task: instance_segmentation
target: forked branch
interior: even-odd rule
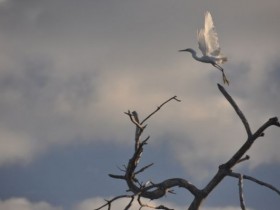
[[[275,187],[271,184],[264,182],[255,178],[251,176],[246,175],[242,175],[243,177],[243,179],[249,180],[256,183],[260,185],[268,188],[275,192],[280,196],[280,190]],[[233,172],[231,172],[227,175],[229,176],[237,178],[239,178],[241,174]]]

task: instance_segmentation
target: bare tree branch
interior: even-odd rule
[[[146,121],[157,112],[161,109],[161,107],[165,105],[167,103],[172,100],[176,100],[177,102],[181,102],[181,100],[177,99],[177,96],[174,96],[164,102],[159,106],[158,105],[157,109],[150,114],[140,123],[141,125]]]
[[[262,136],[264,136],[264,132],[263,134],[264,130],[265,130],[269,127],[273,125],[279,127],[280,127],[280,124],[277,117],[272,117],[274,118],[271,118],[258,129],[253,135],[250,139],[252,141],[253,141],[259,137]]]
[[[239,182],[238,180],[239,192],[240,206],[242,210],[246,210],[244,199],[243,190],[243,175],[240,174],[238,178]]]
[[[262,125],[253,135],[251,131],[250,127],[246,118],[238,106],[234,101],[232,98],[220,84],[217,85],[219,89],[232,106],[240,118],[244,125],[248,135],[248,139],[247,140],[242,146],[228,162],[220,166],[225,168],[229,171],[233,166],[239,162],[242,157],[250,148],[254,142],[258,137],[262,136],[264,130],[273,125],[280,127],[280,125],[277,117],[270,118],[267,122]]]
[[[153,165],[153,163],[150,164],[142,168],[136,172],[135,171],[135,175],[136,175],[142,172]]]
[[[247,155],[243,158],[241,158],[238,162],[237,160],[237,164],[241,163],[242,162],[250,159],[250,157],[251,156]]]
[[[131,198],[132,200],[132,201],[129,202],[132,203],[132,202],[134,198],[134,195],[119,195],[121,196],[117,196],[109,200],[105,200],[106,202],[105,204],[93,210],[99,210],[107,206],[108,206],[108,210],[112,209],[111,208],[111,206],[112,202],[113,202],[119,199],[124,198]]]
[[[128,191],[132,192],[134,195],[124,195],[116,197],[110,200],[105,204],[97,209],[98,210],[106,206],[110,210],[112,201],[122,198],[131,198],[125,209],[129,209],[136,195],[141,210],[142,207],[148,207],[156,209],[163,209],[170,210],[169,208],[162,205],[156,206],[149,206],[151,205],[141,203],[141,198],[147,198],[153,200],[158,199],[169,193],[173,193],[172,188],[177,187],[183,188],[190,192],[195,197],[189,207],[189,210],[198,210],[202,203],[219,183],[227,176],[238,178],[240,205],[243,210],[246,210],[243,193],[243,179],[246,179],[271,189],[280,195],[280,191],[273,186],[249,176],[232,172],[232,169],[235,165],[247,160],[250,158],[246,153],[252,146],[256,139],[264,135],[264,131],[269,127],[273,125],[280,127],[280,124],[277,117],[271,118],[266,122],[254,133],[252,133],[248,122],[245,116],[232,98],[222,86],[218,83],[218,87],[221,92],[229,102],[241,120],[244,126],[248,136],[247,140],[245,142],[229,160],[223,164],[219,166],[218,170],[211,180],[209,182],[203,189],[199,189],[188,181],[181,178],[175,178],[167,179],[159,183],[153,183],[149,181],[143,182],[138,180],[136,176],[153,165],[152,163],[137,170],[138,165],[144,150],[144,145],[146,145],[149,138],[149,136],[145,139],[141,141],[141,137],[146,127],[142,125],[163,107],[167,103],[172,100],[180,101],[175,95],[164,102],[145,118],[140,122],[137,111],[129,112],[131,111],[125,112],[129,117],[131,122],[136,126],[135,139],[135,150],[132,156],[129,160],[125,168],[124,175],[119,175],[109,174],[110,177],[117,179],[121,179],[125,181],[128,187]]]
[[[132,196],[130,201],[127,206],[126,206],[124,210],[128,210],[131,206],[133,202],[135,197],[133,196]]]
[[[134,116],[138,116],[137,112],[136,111],[130,112],[130,110],[127,111],[129,112],[124,112],[125,114],[129,116],[131,121],[135,124],[138,129],[143,130],[144,128],[144,126],[143,125],[139,123],[138,119],[139,118]]]
[[[111,178],[120,179],[125,179],[125,176],[121,175],[108,174]]]
[[[259,180],[253,177],[247,175],[243,175],[243,179],[249,180],[254,182],[260,185],[268,188],[272,190],[278,194],[280,197],[280,190],[275,187],[272,185],[265,182]],[[229,176],[237,178],[239,178],[240,174],[235,172],[229,172],[228,175]]]
[[[232,106],[236,112],[237,114],[240,118],[244,126],[248,136],[249,138],[252,134],[252,133],[248,122],[244,115],[235,102],[232,98],[226,91],[223,86],[222,86],[219,84],[217,84],[219,89],[221,92]]]
[[[169,210],[173,210],[175,209],[171,209],[163,205],[155,206],[154,206],[147,204],[142,203],[141,199],[141,195],[139,195],[137,201],[138,199],[139,206],[140,204],[140,208],[141,210],[144,206],[145,207],[153,209],[160,209]]]
[[[142,190],[141,196],[152,199],[157,199],[163,196],[167,193],[170,188],[177,187],[183,188],[187,190],[192,194],[195,196],[197,196],[200,192],[200,190],[192,184],[186,180],[185,179],[177,178],[170,178],[172,179],[168,179],[162,182],[157,184],[153,184],[152,186],[149,186]],[[148,197],[150,196],[153,196],[153,198]],[[150,190],[155,189],[152,191]]]
[[[199,209],[200,206],[203,201],[212,191],[228,174],[234,166],[242,161],[243,161],[242,158],[245,154],[251,147],[255,140],[263,134],[264,130],[273,125],[278,126],[280,125],[278,121],[277,117],[271,118],[265,123],[253,134],[251,132],[250,127],[244,115],[232,98],[220,84],[218,84],[218,88],[233,107],[237,114],[240,118],[246,130],[248,137],[247,141],[243,144],[237,152],[225,163],[219,166],[219,170],[217,172],[207,185],[205,187],[202,191],[202,193],[198,195],[200,196],[195,197],[189,208],[189,210],[195,210]]]

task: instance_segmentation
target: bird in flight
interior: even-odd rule
[[[202,56],[198,58],[196,51],[191,48],[188,48],[183,50],[179,50],[179,52],[183,52],[186,51],[191,53],[193,58],[198,61],[211,64],[223,73],[223,83],[229,85],[229,80],[227,79],[223,69],[220,65],[221,64],[227,61],[227,57],[226,57],[221,54],[221,50],[219,45],[217,33],[214,26],[213,20],[211,14],[207,11],[205,14],[205,19],[204,28],[200,29],[200,30],[197,34],[199,48],[202,52]]]

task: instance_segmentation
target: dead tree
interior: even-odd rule
[[[146,204],[141,201],[141,198],[145,198],[153,200],[159,199],[168,193],[173,193],[172,188],[177,187],[183,188],[190,192],[194,197],[188,209],[191,210],[198,210],[204,201],[213,190],[225,177],[229,176],[238,179],[240,206],[242,210],[246,210],[243,194],[243,180],[246,179],[268,188],[280,195],[280,190],[272,185],[250,176],[234,172],[233,167],[241,162],[249,159],[249,157],[246,153],[254,143],[257,138],[264,136],[264,131],[269,127],[274,125],[280,128],[280,124],[277,117],[270,118],[254,132],[252,132],[248,122],[238,106],[232,98],[222,86],[218,84],[218,88],[236,112],[244,126],[247,133],[247,138],[245,142],[229,160],[219,166],[216,173],[204,188],[200,189],[183,178],[173,178],[165,180],[159,183],[145,182],[140,182],[137,176],[153,165],[153,164],[146,165],[146,166],[139,169],[137,167],[142,155],[144,147],[150,138],[148,137],[141,141],[141,137],[147,125],[145,123],[167,103],[173,100],[179,102],[181,101],[176,96],[172,97],[163,103],[154,111],[141,121],[140,122],[136,111],[131,112],[129,111],[125,113],[136,127],[135,136],[135,146],[133,155],[129,160],[127,164],[122,171],[122,175],[109,174],[109,176],[115,179],[119,179],[125,181],[127,185],[129,194],[121,195],[109,200],[105,200],[105,204],[96,209],[97,210],[107,207],[108,210],[110,210],[113,202],[122,198],[128,198],[130,199],[124,210],[129,210],[133,202],[135,199],[139,203],[140,209],[143,207],[149,207],[155,209],[162,209],[169,210],[171,209],[163,205],[153,206]]]

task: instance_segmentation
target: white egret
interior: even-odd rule
[[[219,46],[217,33],[214,26],[213,20],[211,14],[207,11],[205,14],[205,21],[204,28],[200,29],[200,30],[197,34],[199,48],[202,52],[202,56],[198,58],[196,51],[191,48],[188,48],[183,50],[179,50],[179,52],[181,52],[186,51],[191,53],[193,58],[198,61],[211,64],[222,72],[223,76],[223,83],[229,85],[229,82],[225,75],[223,68],[219,65],[227,61],[227,57],[226,57],[221,54],[220,46]]]

